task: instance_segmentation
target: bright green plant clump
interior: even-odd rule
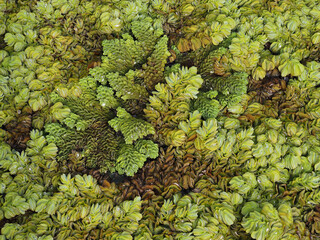
[[[146,154],[140,151],[140,148],[157,150],[158,146],[150,140],[146,141],[140,141],[145,137],[155,133],[153,126],[142,119],[133,117],[129,112],[135,113],[137,110],[134,101],[145,102],[149,92],[145,87],[156,82],[151,83],[144,75],[148,72],[148,64],[154,65],[160,59],[163,68],[167,54],[167,44],[159,46],[157,42],[163,33],[162,28],[149,17],[141,20],[132,22],[131,30],[136,40],[127,33],[122,35],[122,39],[107,40],[103,41],[104,54],[101,66],[90,69],[90,74],[79,81],[79,97],[73,96],[71,89],[57,87],[51,95],[51,99],[57,104],[62,103],[72,111],[59,119],[60,123],[51,123],[46,125],[45,129],[49,134],[48,138],[60,148],[59,158],[67,165],[67,160],[71,161],[74,169],[81,167],[99,168],[101,172],[115,172],[132,176],[142,167],[147,158],[157,158],[157,154]],[[141,69],[131,70],[136,66],[140,65],[145,62]],[[154,75],[156,81],[161,80],[161,75]],[[119,137],[116,132],[122,133],[123,138]],[[117,117],[112,113],[117,110]],[[153,73],[148,76],[153,78]],[[91,111],[92,106],[95,110]]]
[[[320,65],[319,61],[320,33],[320,2],[312,0],[132,0],[97,1],[73,0],[0,0],[0,240],[36,239],[41,240],[117,239],[130,240],[174,240],[244,239],[279,240],[320,239]]]
[[[91,176],[84,175],[84,176],[77,175],[73,178],[69,175],[62,175],[59,180],[56,192],[50,195],[46,194],[42,195],[36,199],[33,209],[34,214],[27,216],[25,220],[21,223],[9,223],[4,226],[1,231],[1,239],[26,239],[30,238],[43,239],[80,239],[89,236],[94,238],[113,239],[120,239],[126,236],[130,236],[138,229],[139,221],[142,217],[140,212],[141,206],[141,201],[138,197],[131,201],[125,201],[116,205],[113,199],[114,193],[114,189],[103,189],[97,185],[96,180]],[[22,209],[23,199],[15,198],[16,200],[11,203]]]

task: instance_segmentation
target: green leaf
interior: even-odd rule
[[[255,212],[250,212],[249,217],[245,217],[242,222],[242,225],[247,233],[250,233],[252,238],[260,240],[262,240],[266,239],[267,234],[268,224],[266,221],[265,217],[261,213],[254,211]]]
[[[277,211],[271,203],[264,203],[263,202],[262,207],[261,213],[265,215],[266,216],[268,220],[273,221],[275,221],[279,219],[279,216]]]
[[[285,156],[283,160],[284,163],[286,168],[293,169],[297,168],[301,163],[301,158],[298,156],[291,154],[289,154]]]
[[[29,104],[33,111],[35,112],[43,108],[47,103],[45,97],[41,96],[37,98],[33,98],[29,100]]]
[[[127,144],[131,144],[136,140],[150,134],[154,134],[155,132],[153,126],[149,123],[141,119],[138,119],[133,117],[124,109],[118,106],[117,111],[117,115],[118,117],[108,121],[109,125],[116,131],[121,131],[121,132],[124,136],[125,140]]]
[[[218,44],[222,42],[224,38],[222,34],[220,33],[215,33],[214,36],[211,37],[211,40],[214,45],[220,45]]]
[[[133,238],[130,233],[129,233],[125,231],[124,232],[118,233],[112,235],[111,240],[132,240]]]
[[[292,226],[293,224],[293,219],[292,210],[289,204],[285,203],[283,204],[281,204],[278,209],[279,216],[283,224],[284,225],[288,227]]]
[[[279,119],[270,118],[266,118],[265,121],[266,125],[271,128],[275,129],[279,129],[282,125],[282,121]]]
[[[55,103],[50,109],[50,113],[51,112],[54,119],[56,120],[60,120],[60,121],[67,117],[70,113],[72,111],[68,108],[67,107],[63,108],[62,109],[63,105],[61,102],[59,102]]]
[[[230,206],[225,205],[225,207],[224,207],[220,210],[219,211],[219,216],[225,224],[229,225],[230,227],[233,224],[236,218],[233,213],[232,208],[228,207]]]
[[[253,72],[253,77],[256,81],[257,80],[265,78],[266,74],[266,72],[263,68],[259,67],[256,67],[254,71]]]
[[[14,46],[15,42],[16,42],[15,35],[14,35],[10,33],[6,33],[4,39],[4,40],[7,44],[9,46]]]
[[[242,204],[243,200],[243,197],[241,195],[237,193],[233,193],[231,197],[231,201],[232,205],[237,205]]]
[[[18,52],[23,50],[27,44],[24,42],[16,42],[14,45],[14,50]]]
[[[299,61],[294,59],[294,60],[291,61],[291,75],[294,76],[298,76],[302,74],[302,73],[305,69],[304,65],[302,65]]]
[[[42,152],[43,156],[47,159],[53,159],[57,154],[58,150],[57,146],[53,143],[49,143],[47,146],[43,147]]]
[[[150,140],[138,140],[135,145],[135,147],[138,151],[146,156],[146,158],[151,158],[153,159],[159,156],[158,155],[159,150],[158,145],[154,143]]]
[[[292,73],[293,69],[292,71],[292,65],[288,59],[287,61],[285,61],[282,65],[281,64],[278,68],[281,73],[281,76],[284,77]]]
[[[128,144],[124,144],[126,145],[123,145],[119,152],[119,156],[116,160],[116,168],[115,166],[116,171],[120,174],[125,174],[128,176],[132,176],[137,172],[139,168],[141,168],[146,160],[146,157],[142,154],[135,150],[133,146]]]
[[[314,34],[311,38],[313,44],[317,44],[320,43],[320,32],[318,32]]]
[[[238,119],[232,118],[226,118],[224,125],[224,128],[229,129],[235,129],[240,127],[240,121]]]
[[[192,223],[190,222],[186,222],[180,221],[182,222],[175,222],[174,226],[176,230],[177,231],[186,232],[190,232],[192,229]]]
[[[10,206],[6,207],[1,208],[3,209],[5,218],[9,219],[14,217],[20,213],[17,210],[17,208]]]
[[[260,212],[260,208],[258,203],[251,201],[250,202],[246,202],[242,208],[241,211],[241,215],[242,213],[245,217],[247,215],[251,212],[255,211]]]
[[[291,32],[295,32],[299,26],[300,24],[299,18],[295,18],[291,20],[290,20],[287,25],[287,27]]]
[[[7,223],[2,227],[1,232],[1,234],[5,235],[7,239],[14,239],[14,236],[22,230],[22,228],[19,224],[13,223]]]
[[[41,211],[46,210],[48,202],[51,200],[48,199],[41,199],[37,201],[37,206],[35,210],[37,212],[43,212]]]

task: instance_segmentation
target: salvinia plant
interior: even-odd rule
[[[147,158],[156,158],[158,154],[158,146],[152,140],[142,139],[155,133],[153,126],[144,120],[142,115],[137,108],[137,102],[146,102],[149,92],[158,81],[162,81],[164,70],[164,65],[168,56],[167,43],[167,37],[163,33],[160,23],[149,17],[131,23],[130,31],[134,34],[124,33],[120,39],[106,40],[102,43],[104,50],[101,66],[90,69],[90,74],[79,81],[81,97],[76,97],[71,94],[71,89],[57,87],[55,91],[51,93],[51,98],[54,103],[64,105],[69,111],[58,122],[47,124],[45,128],[50,142],[56,143],[59,149],[59,157],[67,166],[70,162],[74,169],[86,167],[93,168],[99,168],[101,172],[117,173],[133,176],[143,165]]]

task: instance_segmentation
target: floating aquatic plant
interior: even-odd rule
[[[320,235],[320,133],[319,83],[320,3],[312,0],[280,1],[247,0],[206,0],[188,1],[159,0],[109,1],[60,0],[0,1],[0,239],[236,239],[318,239]]]

